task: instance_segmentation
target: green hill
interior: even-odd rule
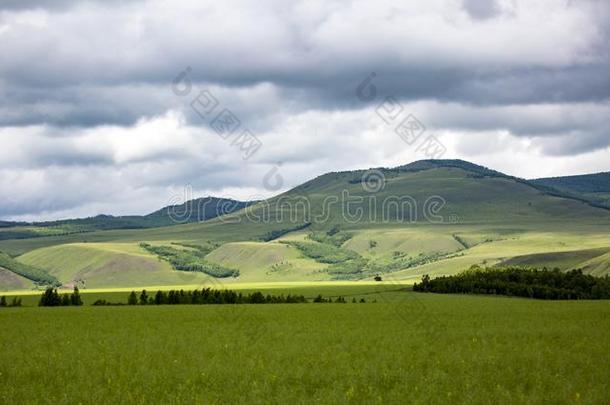
[[[564,270],[576,268],[599,275],[610,274],[610,211],[597,207],[582,198],[467,162],[456,160],[431,161],[427,160],[399,167],[327,173],[275,197],[226,211],[222,215],[200,222],[154,228],[108,230],[25,239],[0,241],[0,249],[27,265],[43,268],[65,285],[79,283],[90,288],[191,284],[205,283],[210,277],[177,270],[140,248],[140,242],[183,249],[205,245],[214,247],[199,253],[204,262],[239,270],[239,276],[216,281],[221,283],[350,280],[371,280],[378,274],[397,280],[416,281],[425,273],[433,276],[454,274],[476,264],[488,266],[512,264],[558,267]],[[173,212],[189,217],[189,206],[179,206]],[[157,211],[150,218],[164,218],[164,211]],[[210,212],[196,211],[206,216]]]
[[[179,272],[172,270],[169,264],[139,248],[137,244],[121,243],[100,243],[96,244],[66,244],[35,250],[19,257],[19,261],[31,266],[44,267],[52,276],[57,278],[66,286],[76,285],[82,288],[107,288],[127,286],[172,285],[197,284],[203,284],[208,278],[205,274],[195,273]]]
[[[49,236],[56,236],[89,232],[101,230],[142,229],[171,226],[183,223],[196,223],[205,221],[220,215],[224,215],[241,209],[254,203],[214,197],[206,197],[188,201],[182,204],[166,206],[159,210],[144,216],[122,216],[100,215],[93,217],[29,223],[0,221],[0,240],[21,239]]]
[[[595,220],[601,217],[610,217],[610,213],[591,206],[582,200],[560,196],[553,192],[548,192],[524,180],[508,176],[471,163],[454,160],[441,161],[421,161],[408,165],[390,169],[383,168],[344,172],[329,173],[307,182],[281,195],[254,205],[243,211],[238,211],[234,216],[242,223],[266,221],[272,229],[282,223],[287,228],[310,222],[313,229],[325,229],[337,224],[347,227],[359,227],[382,224],[497,223],[564,221]],[[368,186],[361,181],[371,174],[384,177],[380,185]]]
[[[594,204],[610,208],[610,172],[600,173],[585,175],[545,178],[531,180],[531,184],[552,188],[562,192],[580,196],[582,198],[586,199]]]

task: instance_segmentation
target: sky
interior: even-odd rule
[[[107,0],[3,0],[0,4],[0,212],[0,219],[45,220],[106,214],[144,214],[187,199],[208,195],[246,200],[270,197],[326,172],[381,167],[393,167],[428,158],[465,159],[518,177],[533,178],[610,171],[610,3],[606,0],[306,0],[217,1]]]

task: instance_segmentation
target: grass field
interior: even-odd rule
[[[173,403],[186,402],[213,403],[528,403],[608,403],[610,372],[610,305],[605,301],[551,302],[509,298],[418,294],[390,286],[365,285],[349,287],[337,285],[318,286],[292,287],[312,295],[316,293],[366,296],[369,303],[263,305],[28,308],[0,308],[0,325],[11,325],[0,329],[0,403]]]

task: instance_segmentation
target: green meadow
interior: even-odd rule
[[[420,294],[390,283],[383,285],[270,287],[268,291],[347,296],[348,304],[207,305],[33,308],[0,308],[0,403],[7,403],[324,403],[608,403],[610,372],[610,305],[604,301],[543,301],[498,297]],[[94,297],[126,302],[128,292],[83,293],[87,305]],[[351,298],[365,297],[367,303],[351,303]],[[31,296],[23,305],[35,305],[36,296]]]

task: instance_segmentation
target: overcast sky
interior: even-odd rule
[[[270,196],[325,172],[384,166],[396,166],[427,157],[461,158],[525,178],[610,171],[610,2],[604,0],[454,0],[160,1],[2,0],[0,8],[0,218],[34,220],[106,214],[143,214],[184,198],[212,195],[246,199]]]

